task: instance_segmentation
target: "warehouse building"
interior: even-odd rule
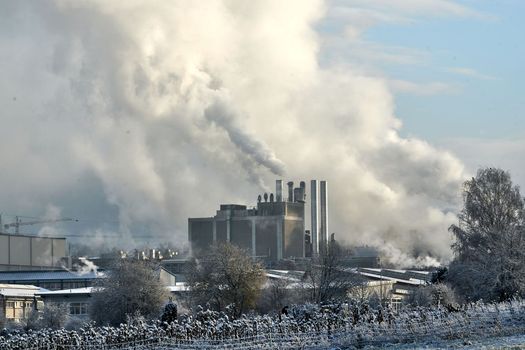
[[[188,218],[188,236],[193,252],[197,254],[205,252],[213,243],[230,242],[250,252],[252,256],[270,261],[275,261],[287,258],[305,258],[305,216],[306,184],[302,180],[299,187],[294,188],[293,182],[288,182],[288,198],[284,197],[283,180],[277,180],[275,193],[259,195],[257,206],[253,208],[237,204],[222,204],[214,217],[194,218]],[[316,222],[315,233],[321,237],[321,241],[327,238],[327,211],[326,182],[322,181],[323,185],[320,197],[321,208],[318,210],[321,214],[319,229]],[[317,201],[314,207],[317,213]],[[314,239],[317,244],[317,235]]]
[[[42,237],[31,236],[25,235],[0,233],[0,271],[25,270],[60,269],[63,264],[68,262],[64,260],[67,255],[66,242],[66,238]]]

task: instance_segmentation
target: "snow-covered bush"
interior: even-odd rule
[[[44,308],[42,317],[40,321],[41,327],[45,328],[49,328],[56,329],[63,328],[68,320],[69,314],[69,309],[68,304],[64,303],[47,303]]]
[[[181,316],[173,322],[146,322],[142,317],[130,318],[128,322],[117,327],[99,327],[94,323],[90,323],[77,330],[53,329],[32,330],[25,332],[19,330],[0,333],[0,348],[8,350],[32,349],[93,349],[97,348],[176,349],[202,348],[219,349],[233,346],[248,349],[340,347],[362,346],[389,343],[405,343],[417,341],[438,341],[467,338],[472,339],[493,336],[519,334],[525,333],[525,301],[514,300],[509,302],[497,304],[472,303],[464,306],[457,312],[450,312],[443,308],[438,309],[419,307],[405,310],[396,314],[387,308],[372,309],[365,303],[354,302],[319,306],[314,304],[290,306],[286,315],[245,315],[235,319],[226,313],[201,308],[194,314]]]

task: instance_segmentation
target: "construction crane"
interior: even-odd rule
[[[39,220],[23,222],[21,220],[17,215],[15,218],[15,222],[3,225],[4,229],[8,230],[9,228],[14,227],[15,227],[15,233],[19,235],[19,228],[20,226],[29,225],[52,223],[68,221],[73,221],[77,222],[79,221],[78,219],[66,218],[62,218],[47,220],[41,219],[43,220]]]

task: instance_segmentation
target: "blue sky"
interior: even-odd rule
[[[525,0],[481,0],[459,1],[429,0],[366,0],[330,1],[327,18],[318,26],[325,43],[320,58],[327,64],[352,64],[389,80],[395,97],[396,116],[403,121],[402,136],[422,138],[439,147],[449,149],[462,159],[472,173],[478,166],[498,166],[510,170],[516,182],[525,187],[525,170],[520,158],[525,150],[525,39]]]

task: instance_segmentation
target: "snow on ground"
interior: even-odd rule
[[[495,337],[476,340],[462,339],[452,341],[432,342],[409,343],[407,344],[384,344],[380,346],[367,346],[362,349],[366,350],[387,349],[399,349],[403,350],[408,349],[424,349],[433,350],[450,349],[473,350],[489,350],[512,349],[525,349],[525,334],[517,335],[502,337]]]

